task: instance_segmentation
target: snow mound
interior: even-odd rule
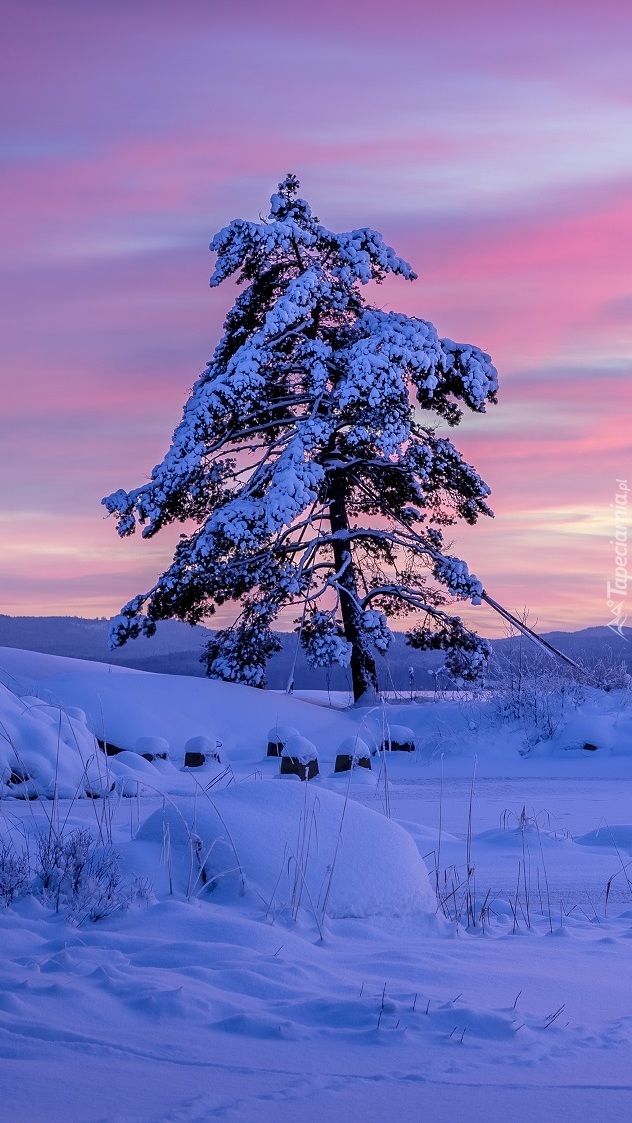
[[[239,760],[246,756],[258,760],[267,730],[280,724],[290,726],[309,738],[326,757],[331,757],[331,746],[354,732],[355,723],[349,715],[286,696],[237,684],[199,678],[148,673],[120,674],[89,670],[48,677],[33,684],[30,689],[46,696],[59,705],[81,707],[87,715],[90,726],[99,738],[131,751],[139,737],[163,737],[168,741],[173,759],[182,762],[186,743],[192,738],[210,733],[221,741],[229,758]]]
[[[605,847],[632,853],[632,825],[618,825],[614,824],[600,827],[574,839],[575,843],[592,847]]]
[[[550,748],[553,752],[593,751],[619,756],[632,755],[632,717],[628,714],[616,711],[612,713],[598,713],[590,712],[587,707],[568,721],[551,739]]]
[[[275,725],[268,731],[268,742],[275,744],[285,744],[294,737],[299,736],[299,731],[295,728],[291,726],[279,725]]]
[[[377,773],[364,767],[355,767],[351,769],[337,773],[331,772],[321,779],[321,783],[333,791],[339,792],[345,795],[348,791],[355,794],[360,794],[358,789],[370,789],[375,791],[379,782],[384,786],[384,780],[379,781]]]
[[[134,752],[142,756],[146,754],[149,756],[160,756],[166,754],[168,757],[169,751],[169,743],[165,738],[152,736],[152,737],[144,736],[136,739],[134,747]]]
[[[236,867],[241,867],[247,885],[255,888],[261,900],[275,912],[295,905],[299,896],[301,905],[334,918],[360,918],[374,916],[435,915],[436,902],[424,863],[410,835],[395,822],[323,788],[314,793],[305,785],[287,785],[264,780],[247,782],[226,789],[197,803],[197,809],[182,807],[181,812],[169,805],[151,815],[135,836],[138,843],[151,842],[162,849],[167,835],[179,869],[190,870],[192,857],[203,867],[202,882],[212,885],[237,877]]]
[[[307,764],[311,761],[317,760],[318,756],[315,745],[306,738],[299,735],[295,735],[285,744],[281,754],[284,757],[289,757],[299,761],[301,764]]]
[[[358,736],[346,738],[339,744],[337,751],[338,755],[349,756],[354,760],[369,758],[371,754],[368,746],[365,741]]]
[[[519,826],[495,828],[478,833],[474,837],[474,841],[502,849],[522,852],[526,849],[533,849],[537,852],[541,846],[565,844],[568,840],[550,831],[538,827],[535,822]]]
[[[19,697],[0,683],[0,797],[34,798],[38,796],[49,798],[56,795],[67,799],[83,793],[88,782],[88,775],[99,752],[94,736],[87,728],[82,710],[75,708],[69,712],[30,696]]]

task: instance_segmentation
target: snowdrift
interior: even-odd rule
[[[216,737],[235,760],[245,753],[253,761],[265,756],[269,729],[280,723],[295,727],[302,736],[308,735],[318,751],[332,757],[341,738],[353,734],[356,725],[350,716],[283,695],[234,684],[197,678],[146,673],[112,674],[103,669],[86,673],[82,670],[34,680],[31,690],[60,705],[81,707],[87,715],[91,727],[99,738],[132,751],[139,737],[154,736],[167,738],[172,758],[183,762],[185,742],[196,736]]]
[[[85,794],[86,786],[99,783],[94,766],[99,750],[94,736],[87,727],[85,714],[75,707],[62,708],[42,702],[39,698],[30,696],[19,697],[0,683],[0,797],[12,796],[27,799],[39,796],[51,797],[55,795],[72,798],[76,793]]]
[[[565,776],[617,777],[632,776],[632,715],[629,692],[585,689],[582,700],[570,703],[560,697],[556,732],[527,730],[522,722],[504,719],[495,697],[412,703],[394,702],[343,711],[290,696],[219,681],[148,673],[4,648],[0,650],[0,719],[0,794],[6,797],[99,796],[113,790],[117,795],[190,794],[217,781],[218,772],[208,751],[202,768],[183,770],[187,744],[217,748],[220,762],[240,782],[258,772],[269,778],[279,771],[279,758],[266,756],[272,730],[296,733],[316,748],[320,777],[309,782],[360,798],[386,791],[387,784],[416,783],[443,774],[470,779],[476,758],[477,776],[556,776],[561,766]],[[402,725],[415,747],[411,752],[388,752],[372,757],[372,769],[360,768],[334,775],[335,759],[342,746],[365,744],[369,752],[394,739]],[[160,744],[162,759],[142,760],[144,747]],[[106,758],[95,738],[123,751]]]
[[[236,884],[243,878],[273,915],[298,905],[333,918],[435,914],[436,902],[424,863],[411,836],[399,824],[353,801],[326,790],[313,788],[292,779],[244,782],[216,793],[211,799],[201,798],[194,808],[169,806],[152,814],[136,835],[137,843],[152,843],[164,857],[167,838],[170,861],[180,882],[179,891],[193,893],[229,880]],[[129,861],[133,861],[133,843]]]

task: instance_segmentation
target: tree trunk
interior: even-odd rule
[[[358,605],[358,596],[355,570],[349,544],[344,535],[349,529],[346,501],[346,489],[343,473],[331,473],[329,492],[329,518],[332,534],[340,535],[333,541],[333,550],[336,572],[345,569],[338,581],[340,592],[340,606],[345,637],[352,647],[350,663],[354,698],[355,703],[366,694],[374,695],[378,694],[378,684],[376,666],[367,637],[362,626],[362,611]]]

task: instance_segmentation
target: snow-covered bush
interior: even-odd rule
[[[576,673],[569,667],[519,637],[504,651],[497,649],[489,666],[488,685],[492,690],[496,710],[501,720],[514,722],[522,728],[526,748],[540,741],[551,739],[562,725],[569,710],[574,710],[583,700],[584,688]]]
[[[167,739],[162,737],[144,735],[136,739],[134,746],[134,752],[144,757],[149,760],[158,759],[168,759],[170,747]]]
[[[44,831],[36,834],[32,844],[25,842],[21,850],[13,839],[5,838],[0,841],[0,905],[6,907],[19,897],[33,894],[45,905],[75,924],[87,920],[96,921],[129,906],[133,900],[147,898],[149,886],[138,878],[133,882],[124,881],[117,854],[112,845],[104,845],[88,830],[83,828],[67,831],[50,826]]]
[[[67,834],[51,831],[37,837],[35,871],[41,899],[58,912],[62,911],[69,919],[78,920],[86,918],[96,921],[126,906],[130,900],[130,890],[124,886],[116,853],[111,846],[104,846],[86,829],[77,829]]]
[[[10,841],[3,840],[0,844],[0,904],[6,906],[16,897],[21,896],[28,886],[30,874],[28,858],[26,853],[19,853]]]
[[[617,659],[611,651],[606,655],[597,659],[584,659],[580,661],[582,672],[582,681],[592,686],[607,692],[614,690],[624,690],[632,693],[632,677],[629,673],[626,661],[622,659]]]

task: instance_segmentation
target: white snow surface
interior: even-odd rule
[[[235,759],[245,751],[253,761],[266,752],[268,729],[280,723],[300,731],[309,728],[310,738],[319,749],[339,740],[339,729],[354,731],[354,719],[321,707],[317,708],[297,699],[236,684],[182,676],[161,675],[138,672],[131,675],[112,674],[107,666],[60,659],[58,675],[48,661],[56,658],[47,655],[44,674],[39,655],[33,661],[35,673],[32,679],[27,678],[28,653],[0,648],[0,669],[6,681],[8,672],[16,690],[25,689],[27,684],[54,706],[80,706],[86,713],[92,729],[98,737],[126,749],[133,749],[138,737],[157,736],[167,738],[173,758],[183,758],[185,742],[196,736],[217,736]],[[77,663],[81,669],[68,668],[68,663]]]
[[[224,789],[184,812],[171,806],[153,813],[135,836],[141,842],[153,842],[161,852],[167,829],[172,847],[188,853],[192,833],[201,843],[201,859],[207,879],[213,883],[229,874],[235,880],[243,875],[246,885],[254,887],[271,912],[282,910],[294,895],[330,917],[403,916],[422,913],[433,917],[436,911],[435,893],[430,888],[426,867],[410,835],[396,823],[354,801],[320,788],[319,792],[300,782],[250,781]]]
[[[369,747],[363,739],[358,736],[346,738],[338,745],[337,755],[349,755],[353,760],[362,759],[369,757],[370,753]]]
[[[226,684],[157,676],[3,649],[0,666],[0,745],[11,766],[29,754],[33,785],[74,784],[78,759],[96,770],[108,798],[17,799],[19,783],[7,784],[0,806],[0,1026],[3,1118],[20,1123],[205,1123],[216,1118],[241,1123],[381,1122],[389,1118],[482,1121],[625,1123],[632,1117],[632,806],[631,701],[626,692],[585,691],[584,701],[561,705],[556,730],[547,737],[501,719],[493,697],[415,703],[393,700],[372,709],[346,710]],[[70,840],[79,828],[95,840],[75,897],[46,890],[37,864],[48,839]],[[265,757],[269,730],[287,724],[317,746],[322,774],[316,780],[278,779],[279,759]],[[372,748],[398,723],[414,731],[416,752],[373,755],[371,768],[330,775],[341,741],[361,737]],[[222,739],[222,761],[182,772],[183,746],[194,736]],[[166,738],[171,760],[146,762],[136,750],[138,738]],[[105,893],[98,874],[114,859],[121,879]],[[126,750],[108,759],[95,746],[94,733]],[[27,848],[30,866],[18,867]]]
[[[414,743],[414,731],[408,726],[388,723],[388,739],[392,742],[403,744]]]
[[[287,741],[282,750],[282,756],[297,759],[300,763],[305,764],[318,759],[318,755],[315,745],[306,738],[299,735],[295,735]]]

